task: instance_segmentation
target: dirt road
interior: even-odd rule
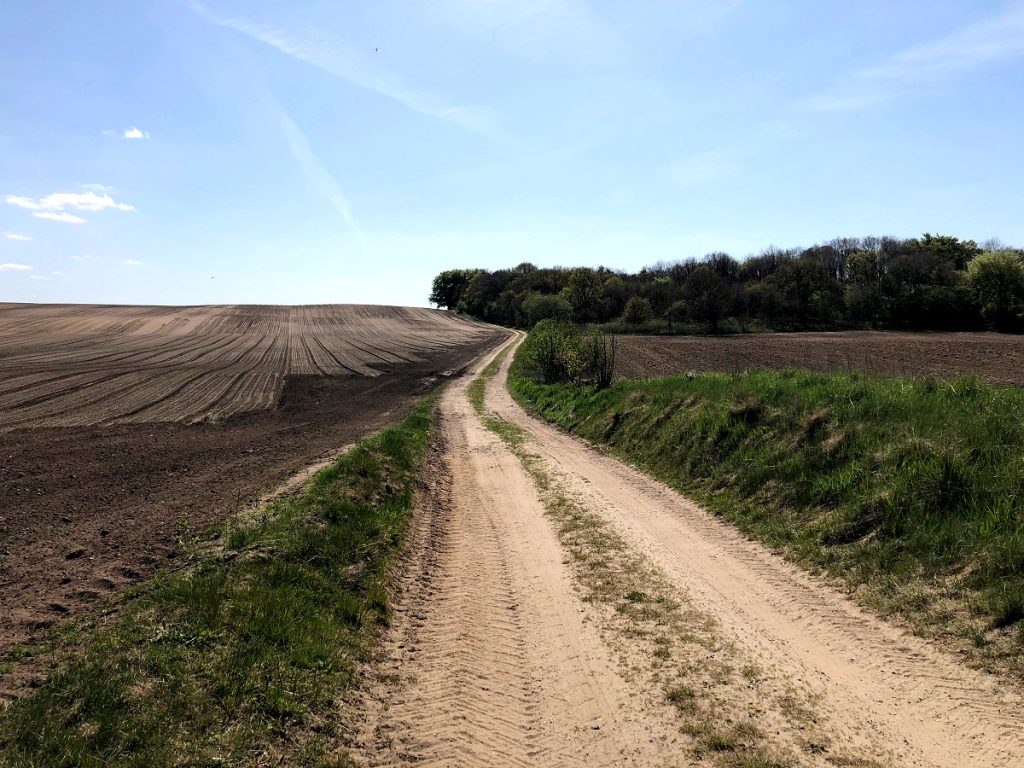
[[[441,405],[442,453],[435,456],[431,490],[418,509],[402,591],[404,596],[390,639],[383,679],[401,678],[398,685],[385,684],[372,703],[366,742],[368,763],[465,766],[560,765],[676,765],[666,758],[678,737],[667,712],[651,719],[642,698],[617,673],[615,663],[576,598],[564,558],[528,476],[517,459],[479,422],[464,392],[472,377],[464,377],[446,391]]]
[[[468,377],[446,391],[441,408],[444,442],[435,458],[432,489],[418,517],[400,612],[387,647],[386,673],[374,691],[363,741],[368,764],[483,765],[701,765],[1024,766],[1021,695],[992,677],[963,668],[955,659],[861,611],[839,594],[750,541],[666,487],[525,414],[504,389],[508,359],[487,389],[487,410],[524,431],[528,442],[515,453],[484,425],[467,400]],[[581,565],[578,546],[568,556],[565,521],[557,524],[544,501],[551,489],[598,520],[601,540],[614,541],[607,557],[646,573],[658,603],[689,606],[687,635],[710,635],[699,642],[644,656],[652,627],[665,621],[655,610],[653,624],[621,622],[624,602],[603,604]],[[694,714],[666,684],[669,657],[697,680],[703,731],[692,727]],[[707,724],[717,718],[754,744],[742,763],[735,738],[707,733]],[[703,667],[719,669],[715,681],[700,677]],[[587,566],[601,565],[606,558],[600,553]]]

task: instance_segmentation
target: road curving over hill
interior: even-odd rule
[[[666,712],[651,713],[638,693],[617,673],[616,664],[576,596],[564,558],[528,476],[517,459],[478,419],[465,396],[471,376],[453,383],[440,400],[440,437],[430,469],[430,486],[418,506],[401,584],[402,598],[387,643],[380,682],[371,692],[361,757],[370,765],[474,766],[579,765],[672,765],[673,743],[679,739]],[[478,372],[496,351],[476,366]]]

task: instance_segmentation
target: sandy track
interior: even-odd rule
[[[668,488],[571,437],[526,415],[503,388],[508,360],[488,393],[488,406],[500,416],[523,427],[531,437],[530,449],[561,475],[570,492],[611,523],[630,545],[647,556],[690,600],[715,617],[743,649],[764,664],[808,686],[820,697],[820,708],[841,741],[871,745],[885,765],[892,759],[884,756],[894,750],[900,765],[927,766],[1024,766],[1024,730],[1021,726],[1022,697],[991,676],[963,668],[955,659],[861,611],[841,595],[752,542]]]
[[[674,765],[676,733],[667,709],[652,705],[647,694],[624,681],[576,595],[561,550],[527,473],[497,437],[482,427],[466,398],[467,376],[443,395],[440,411],[443,445],[435,458],[431,490],[419,506],[399,608],[387,648],[383,682],[373,694],[364,741],[366,763],[373,765],[414,764],[432,766]]]

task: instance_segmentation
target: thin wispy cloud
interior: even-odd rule
[[[596,16],[584,0],[491,0],[487,3],[476,0],[445,0],[438,5],[450,22],[472,37],[492,42],[517,57],[542,61],[557,60],[590,68],[597,66],[612,66],[623,52],[622,41],[615,31]],[[600,56],[593,55],[600,50]]]
[[[114,191],[114,188],[106,185],[94,183],[90,183],[86,184],[79,184],[80,188],[93,191],[94,192],[110,192]]]
[[[365,237],[353,214],[351,205],[340,184],[322,165],[316,157],[306,136],[282,108],[279,116],[281,127],[292,155],[322,196],[330,202],[356,237],[362,250],[365,251]]]
[[[6,239],[14,241],[25,242],[31,241],[33,239],[31,236],[13,232],[5,232],[3,235]]]
[[[273,48],[283,54],[317,68],[351,84],[393,100],[420,114],[444,121],[474,132],[487,134],[491,132],[492,125],[484,110],[477,107],[447,104],[436,95],[408,84],[398,75],[387,70],[369,56],[336,39],[304,37],[238,17],[223,18],[216,15],[199,2],[190,2],[193,10],[214,25],[232,30]]]
[[[58,212],[44,211],[42,212],[34,212],[33,216],[40,219],[64,223],[79,224],[85,223],[87,220],[79,216],[66,212]]]
[[[955,77],[1024,58],[1024,4],[1015,4],[1005,12],[974,23],[939,40],[908,48],[895,54],[882,64],[858,70],[831,90],[804,100],[802,106],[821,111],[855,111],[886,103]]]
[[[133,267],[142,266],[143,262],[133,259],[126,259],[121,262],[122,265],[128,267]]]
[[[657,122],[676,110],[678,96],[666,89],[649,53],[635,45],[635,37],[614,22],[617,12],[610,12],[587,0],[436,0],[428,12],[446,34],[456,31],[462,38],[459,42],[479,58],[482,67],[495,67],[495,76],[501,81],[510,70],[524,83],[537,79],[544,84],[540,91],[562,92],[553,100],[546,98],[542,118],[514,102],[506,109],[501,134],[504,145],[537,148],[536,138],[543,138],[547,148],[561,145],[565,152],[576,152],[583,144],[606,145],[641,121]],[[686,8],[673,28],[683,38],[697,33],[689,28],[691,16],[705,15],[698,10],[718,3],[675,3]],[[625,113],[636,117],[627,121],[621,120]],[[695,17],[692,27],[703,26]],[[518,90],[513,80],[512,93]]]
[[[736,178],[740,175],[740,166],[735,156],[730,152],[723,150],[710,150],[703,152],[697,153],[674,163],[670,170],[670,174],[673,184],[682,189],[689,190],[718,182]]]
[[[33,267],[29,265],[17,263],[0,263],[0,271],[8,271],[23,272],[32,271]]]

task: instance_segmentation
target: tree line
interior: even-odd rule
[[[840,238],[808,248],[768,249],[740,261],[722,251],[671,263],[662,262],[633,273],[597,268],[541,268],[527,262],[506,270],[453,269],[440,272],[433,281],[430,303],[500,325],[528,328],[545,319],[604,325],[607,330],[642,332],[724,332],[762,330],[835,330],[855,328],[1024,331],[1024,252],[993,242],[980,246],[975,241],[925,233],[921,238],[901,239],[890,237]]]

